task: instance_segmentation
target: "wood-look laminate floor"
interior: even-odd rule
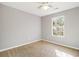
[[[46,41],[40,41],[26,45],[16,48],[6,51],[2,52],[0,52],[0,56],[3,57],[79,57],[79,51],[77,50],[72,49],[65,47],[54,44],[52,44]]]

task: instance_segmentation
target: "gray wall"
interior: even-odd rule
[[[77,48],[79,48],[79,6],[78,8],[74,8],[69,10],[54,14],[53,14],[46,16],[45,16],[40,19],[40,17],[33,15],[30,14],[16,9],[5,6],[0,4],[0,50],[16,46],[26,43],[34,41],[41,39],[41,35],[43,39],[53,42],[65,45],[67,45]],[[64,38],[54,37],[50,34],[52,34],[51,29],[51,25],[52,27],[51,22],[52,22],[51,19],[53,17],[60,16],[63,15],[65,16],[65,34]],[[41,33],[41,29],[42,31],[42,36]]]
[[[50,14],[52,15],[45,16],[41,18],[42,20],[42,38],[49,41],[54,43],[66,45],[71,47],[78,48],[79,48],[79,7],[78,7],[76,8],[75,8],[61,12],[54,14]],[[58,16],[62,16],[63,14],[65,17],[65,26],[64,30],[65,28],[65,33],[64,38],[60,37],[56,37],[52,36],[52,31],[51,33],[52,24],[51,26],[52,20],[50,20],[54,17]]]
[[[32,42],[32,41],[41,39],[41,21],[40,17],[33,15],[30,14],[16,9],[5,6],[0,4],[0,50],[12,47],[20,45],[25,43]]]

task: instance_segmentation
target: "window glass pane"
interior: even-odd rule
[[[53,21],[53,35],[56,36],[63,36],[64,34],[64,16],[58,16],[60,17],[56,17],[52,19]]]

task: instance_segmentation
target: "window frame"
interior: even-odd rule
[[[61,17],[63,17],[63,20],[65,20],[65,16],[63,15],[61,16],[52,17],[52,25],[51,23],[52,29],[52,36],[55,37],[64,37],[64,30],[65,22],[64,23],[63,27],[62,25],[63,29],[63,35],[54,35],[53,32],[54,24],[53,26],[53,21]]]

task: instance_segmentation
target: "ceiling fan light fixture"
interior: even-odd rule
[[[38,7],[43,10],[47,10],[53,6],[49,5],[46,1],[46,3],[43,3]]]
[[[41,3],[41,4],[38,8],[42,10],[46,11],[50,9],[55,10],[60,9],[56,7],[57,8],[55,8],[47,2],[45,2]]]
[[[39,7],[40,9],[47,10],[51,7],[47,5],[43,5]]]

